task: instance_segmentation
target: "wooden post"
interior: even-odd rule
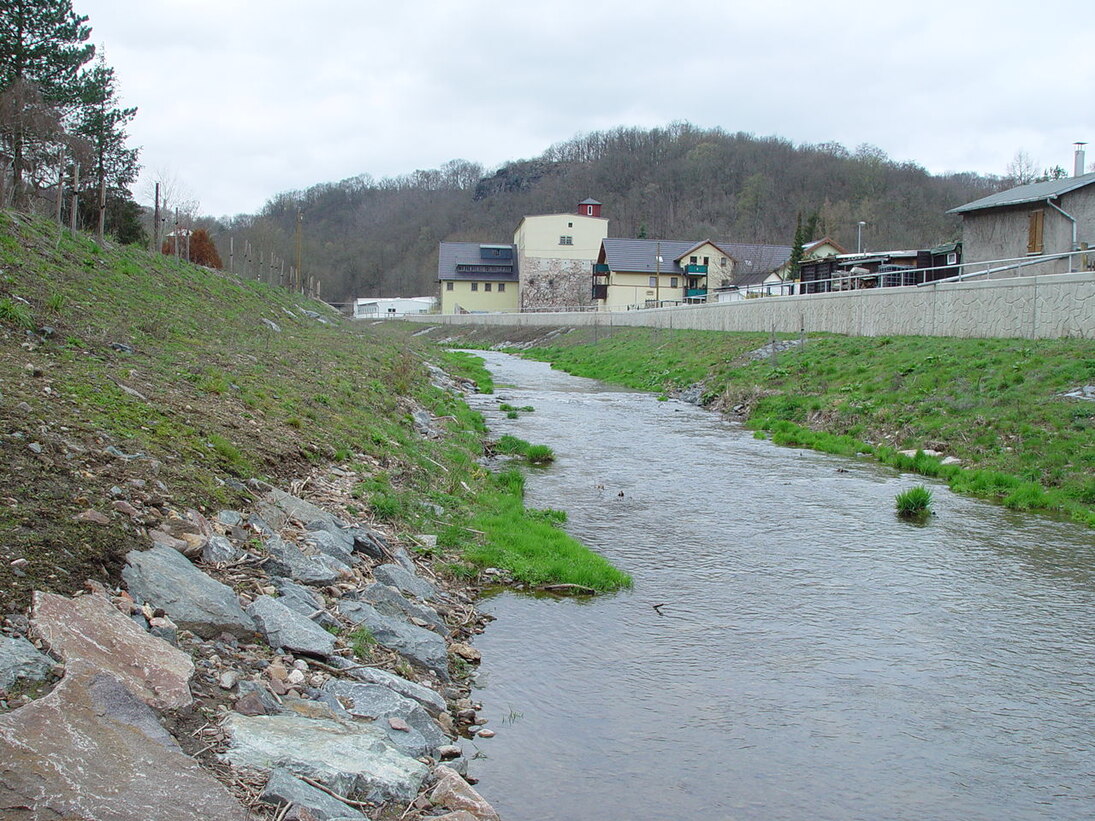
[[[160,250],[160,241],[161,219],[160,212],[161,208],[160,193],[160,182],[155,182],[155,199],[151,242],[152,244],[151,253],[158,253]]]
[[[56,204],[56,221],[59,226],[62,226],[62,215],[64,191],[64,158],[62,154],[59,158],[57,191]]]
[[[100,179],[99,196],[99,208],[97,234],[98,239],[101,244],[104,239],[105,231],[106,188],[105,181],[105,175]]]
[[[73,192],[71,205],[70,224],[71,231],[75,233],[77,229],[78,199],[80,166],[78,162],[74,164],[73,175]]]

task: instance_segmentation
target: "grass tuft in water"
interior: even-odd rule
[[[931,490],[921,484],[898,494],[896,498],[896,506],[898,514],[903,517],[912,518],[930,515],[933,498]]]

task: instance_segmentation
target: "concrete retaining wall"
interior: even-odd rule
[[[475,324],[509,326],[638,326],[703,330],[771,332],[829,332],[854,336],[912,335],[965,337],[1036,338],[1095,338],[1095,272],[1046,276],[1035,276],[996,281],[945,282],[923,287],[884,288],[840,293],[760,298],[731,303],[619,312],[438,315],[406,317],[413,321],[435,324]]]

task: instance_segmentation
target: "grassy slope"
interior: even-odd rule
[[[344,323],[325,306],[269,287],[131,248],[100,247],[86,237],[62,232],[48,222],[0,211],[0,606],[4,612],[25,605],[30,589],[71,592],[91,577],[114,583],[126,552],[149,544],[144,529],[159,514],[191,506],[208,509],[245,503],[222,479],[258,476],[278,483],[301,477],[317,464],[335,462],[357,469],[388,492],[361,485],[362,512],[391,519],[397,528],[428,532],[472,514],[489,477],[478,464],[485,430],[481,419],[451,394],[430,385],[423,359],[429,354],[404,331],[392,326]],[[411,412],[417,407],[429,408],[447,435],[434,441],[415,432]],[[152,515],[134,522],[112,508],[118,494],[137,501]],[[107,525],[78,523],[73,517],[90,507],[110,518]],[[303,308],[329,317],[330,325],[304,315]],[[108,447],[143,458],[123,459],[105,452]],[[421,505],[424,499],[443,506],[443,515]],[[390,510],[391,500],[399,499],[403,509]]]
[[[1015,508],[1056,510],[1095,527],[1095,403],[1061,397],[1061,393],[1095,382],[1095,341],[1069,339],[1059,340],[809,337],[805,348],[755,360],[742,356],[769,342],[767,335],[620,328],[612,331],[583,329],[552,339],[552,347],[529,349],[526,355],[546,360],[569,372],[654,391],[672,391],[703,381],[706,399],[725,409],[740,407],[752,427],[769,431],[776,442],[850,454],[867,452],[896,467],[944,477],[958,490],[997,499]],[[938,459],[901,457],[897,449],[933,449],[961,458],[962,468],[938,465]]]

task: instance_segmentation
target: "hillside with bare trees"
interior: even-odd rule
[[[836,143],[797,145],[779,137],[760,137],[679,123],[656,129],[621,128],[582,135],[552,146],[536,158],[512,162],[490,173],[471,161],[454,160],[437,169],[377,180],[367,174],[276,196],[257,214],[237,217],[212,226],[221,256],[236,272],[276,282],[287,277],[299,255],[306,280],[319,281],[323,298],[336,303],[357,297],[433,294],[439,241],[508,241],[523,215],[567,211],[587,196],[603,202],[611,236],[721,239],[747,243],[791,244],[799,220],[818,214],[818,232],[854,248],[858,221],[865,221],[864,246],[879,249],[927,247],[959,237],[959,222],[945,210],[1000,189],[1003,179],[967,173],[933,175],[913,162],[896,162],[875,146],[863,145],[853,150]]]

